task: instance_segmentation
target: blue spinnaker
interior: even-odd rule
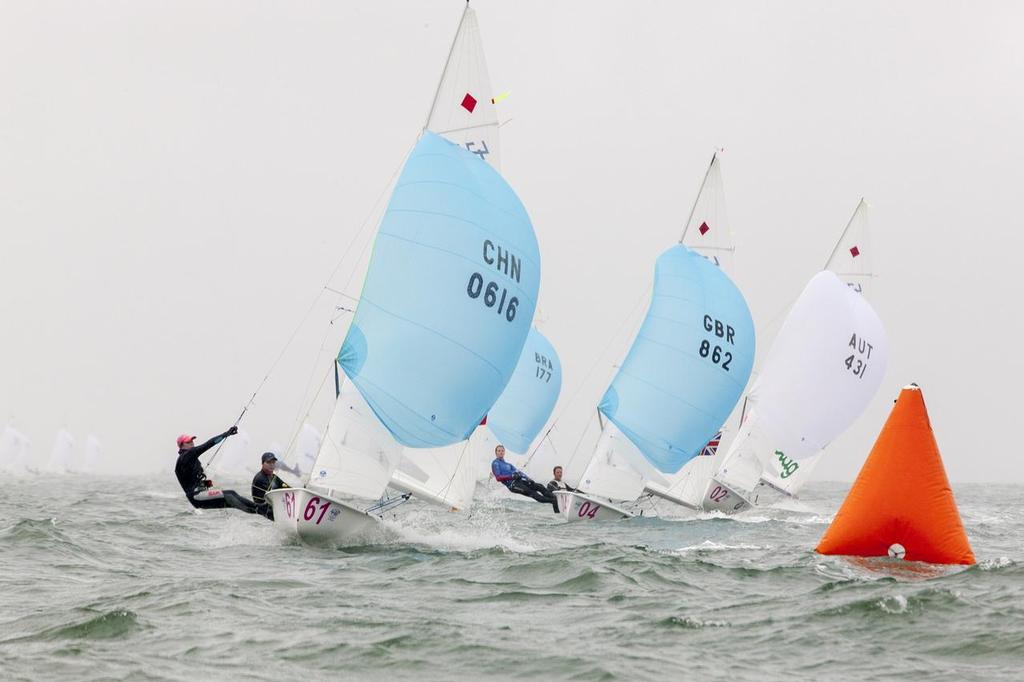
[[[648,312],[630,351],[599,405],[599,410],[623,432],[657,470],[673,474],[696,455],[727,419],[748,381],[754,360],[755,340],[752,318],[743,296],[722,270],[694,251],[677,244],[657,259],[653,296]]]
[[[562,375],[560,361],[552,344],[537,329],[531,329],[512,377],[502,394],[488,413],[487,426],[500,442],[511,452],[525,454],[548,420],[560,393]]]
[[[540,278],[540,254],[528,214],[511,188],[491,166],[469,151],[426,131],[407,160],[383,217],[354,320],[339,353],[339,363],[379,419],[400,444],[410,447],[441,447],[467,438],[502,392],[511,377],[532,324]]]

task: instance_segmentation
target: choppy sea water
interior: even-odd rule
[[[812,550],[841,502],[846,485],[812,484],[804,497],[808,512],[760,510],[733,519],[695,514],[588,524],[564,524],[546,507],[528,500],[486,499],[467,518],[410,502],[399,511],[397,529],[373,544],[344,548],[312,548],[288,541],[266,520],[224,509],[193,514],[172,479],[65,478],[10,481],[0,501],[0,678],[7,680],[383,679],[667,679],[738,680],[805,679],[1024,680],[1024,486],[962,485],[955,492],[979,565],[965,569],[935,571],[887,560],[867,566],[842,558],[817,556]]]

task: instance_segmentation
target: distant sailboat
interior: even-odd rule
[[[466,6],[425,130],[406,162],[381,222],[357,309],[337,359],[340,370],[338,398],[306,488],[273,491],[267,496],[274,506],[275,522],[306,540],[345,541],[375,528],[381,504],[367,507],[356,500],[378,500],[391,482],[403,455],[419,466],[414,453],[463,446],[510,380],[530,330],[539,288],[540,254],[532,227],[520,200],[492,165],[497,158],[497,120],[487,83],[475,14]],[[462,91],[465,76],[473,80],[472,90]]]
[[[31,455],[31,443],[27,437],[9,424],[0,437],[0,470],[15,474],[24,474],[29,472],[33,469]]]
[[[47,464],[45,470],[50,473],[56,473],[60,474],[70,472],[74,465],[73,459],[74,455],[75,439],[67,429],[61,428],[56,435],[54,444]]]

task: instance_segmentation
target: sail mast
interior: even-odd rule
[[[823,268],[824,269],[828,269],[829,264],[835,256],[839,248],[846,236],[862,206],[867,207],[866,202],[862,196],[844,229],[840,235]]]
[[[458,38],[461,32],[464,21],[469,9],[469,0],[467,0],[464,10],[452,41],[446,61],[435,90],[435,94],[423,127],[423,131],[427,130],[437,104],[440,93],[442,83],[451,61]]]
[[[684,225],[684,229],[678,243],[682,244],[685,238],[697,206],[717,157],[717,150],[713,155],[702,181],[686,221]]]

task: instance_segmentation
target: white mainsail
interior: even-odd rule
[[[872,278],[875,277],[873,251],[869,238],[868,204],[862,197],[830,255],[824,269],[834,272],[837,276],[855,291],[867,296]]]
[[[311,472],[309,485],[330,490],[341,495],[375,500],[382,494],[402,456],[402,448],[381,424],[354,385],[349,380],[344,380],[332,415]]]
[[[500,171],[499,123],[478,24],[475,12],[467,3],[429,113],[426,128],[464,147]]]
[[[726,210],[724,189],[719,156],[716,151],[712,158],[684,228],[680,243],[704,256],[717,265],[732,278],[734,274],[734,259],[735,247],[732,233]]]
[[[31,455],[31,443],[27,437],[12,426],[8,425],[0,437],[0,469],[13,473],[25,473],[32,468]]]
[[[71,433],[62,427],[56,435],[54,445],[46,469],[49,473],[65,473],[72,470],[74,453],[75,440]]]

